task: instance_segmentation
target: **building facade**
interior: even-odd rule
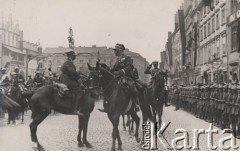
[[[173,61],[173,66],[171,66],[171,71],[176,71],[173,78],[178,79],[186,79],[184,80],[179,80],[185,85],[191,85],[199,83],[205,84],[209,83],[218,82],[228,82],[234,77],[239,77],[239,66],[238,62],[239,58],[237,54],[236,27],[236,20],[229,21],[232,16],[228,16],[229,12],[236,13],[238,5],[239,7],[237,0],[211,0],[211,6],[206,6],[203,0],[185,0],[183,4],[179,8],[184,10],[185,35],[186,39],[186,47],[179,46],[184,43],[182,43],[181,34],[179,30],[179,18],[176,14],[174,18],[178,17],[175,22],[175,30],[172,35],[172,53]],[[185,59],[185,64],[179,64],[180,58]]]
[[[111,48],[103,47],[98,47],[94,45],[91,47],[75,47],[74,49],[77,54],[78,54],[74,62],[77,68],[77,70],[79,70],[85,74],[88,74],[89,71],[87,65],[88,64],[95,66],[97,61],[100,60],[100,62],[104,63],[112,68],[117,58]],[[46,58],[44,66],[47,67],[51,67],[52,71],[58,75],[61,73],[60,68],[61,70],[61,65],[66,61],[66,57],[63,53],[70,48],[62,47],[57,47],[55,48],[46,48],[43,53],[46,57]],[[143,58],[140,54],[132,52],[127,49],[125,51],[126,56],[127,55],[132,57],[134,61],[133,60],[134,68],[135,66],[138,70],[139,74],[139,79],[145,82],[148,82],[149,78],[149,76],[144,74],[145,69],[146,69],[149,64],[146,60],[146,58]]]

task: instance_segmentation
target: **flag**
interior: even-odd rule
[[[168,38],[167,46],[169,58],[169,64],[171,67],[173,63],[172,62],[172,44],[171,37]]]
[[[198,24],[196,21],[194,24],[194,66],[196,66],[197,58],[197,49],[198,47],[197,42],[198,38],[197,40],[198,34]]]
[[[186,41],[185,28],[184,13],[184,11],[182,10],[178,10],[179,21],[180,33],[181,37],[182,51],[182,63],[183,67],[185,65],[185,61],[186,47]]]
[[[238,21],[237,34],[237,50],[239,54],[240,52],[240,21]]]

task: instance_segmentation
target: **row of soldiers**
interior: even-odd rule
[[[215,83],[210,85],[204,85],[200,86],[200,85],[188,87],[180,86],[174,86],[169,89],[169,98],[172,103],[175,104],[177,110],[181,108],[190,112],[194,114],[198,118],[200,118],[212,123],[216,126],[220,127],[222,129],[231,128],[235,133],[237,138],[240,138],[240,85],[237,84]]]

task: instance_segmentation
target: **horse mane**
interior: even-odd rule
[[[103,74],[109,78],[109,80],[110,80],[114,79],[114,75],[109,71],[105,68],[101,67],[100,66],[100,70],[104,73]]]

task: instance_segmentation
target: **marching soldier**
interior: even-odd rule
[[[205,108],[206,114],[206,118],[204,118],[208,121],[210,121],[211,118],[210,113],[211,115],[210,108],[210,99],[212,87],[212,85],[209,85],[209,86],[205,95],[206,99],[206,110]]]
[[[228,118],[226,110],[227,108],[227,103],[226,105],[228,98],[228,84],[225,84],[223,87],[223,99],[222,114],[222,129],[229,128],[227,125],[229,125]]]
[[[228,97],[227,101],[226,105],[227,103],[226,112],[229,123],[228,127],[229,126],[228,128],[230,128],[231,124],[232,126],[231,116],[231,112],[230,114],[231,110],[231,106],[232,98],[233,97],[232,93],[233,89],[232,91],[233,85],[231,85],[229,86]]]
[[[238,128],[236,134],[236,136],[239,140],[240,138],[240,85],[238,85],[237,88],[238,93],[236,105],[235,115],[237,116],[237,126]]]
[[[237,100],[238,94],[237,88],[236,85],[233,85],[232,88],[232,99],[230,103],[229,101],[230,105],[230,120],[232,125],[232,129],[235,133],[236,132],[237,120],[237,116],[235,114],[235,108]]]

